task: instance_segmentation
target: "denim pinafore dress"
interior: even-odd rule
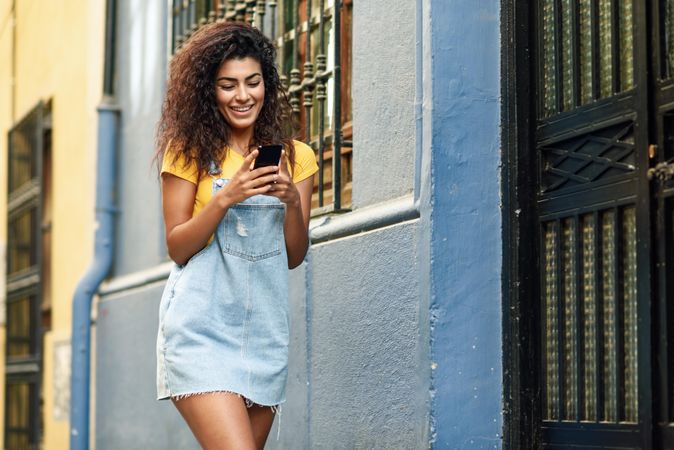
[[[230,392],[241,395],[248,405],[276,406],[284,402],[287,377],[289,333],[288,292],[288,269],[283,227],[286,207],[277,197],[257,195],[230,207],[218,226],[213,240],[184,265],[175,265],[171,271],[160,302],[157,347],[157,395],[159,400],[212,392]],[[213,176],[213,194],[229,181]]]

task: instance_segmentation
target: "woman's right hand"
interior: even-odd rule
[[[232,205],[239,203],[252,196],[267,193],[278,177],[278,166],[270,166],[258,168],[253,170],[253,163],[258,154],[258,150],[254,150],[247,156],[239,169],[225,186],[219,190],[216,196],[221,207],[226,208]]]

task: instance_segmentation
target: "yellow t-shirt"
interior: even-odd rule
[[[199,177],[196,162],[186,167],[184,156],[180,156],[173,165],[173,155],[168,150],[163,157],[161,173],[169,173],[197,185],[197,189],[193,213],[194,218],[212,198],[212,178],[207,175]],[[315,155],[311,147],[300,141],[293,141],[295,150],[295,161],[293,175],[293,182],[297,183],[309,177],[319,171]],[[245,158],[236,152],[230,150],[222,164],[220,178],[231,178],[240,168]],[[290,171],[290,165],[288,161],[288,168]]]

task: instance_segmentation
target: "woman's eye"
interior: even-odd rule
[[[256,87],[261,83],[258,81],[254,82],[249,83],[249,87]]]
[[[234,86],[230,85],[222,85],[221,84],[220,89],[227,91],[234,89]]]

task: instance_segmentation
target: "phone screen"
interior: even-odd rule
[[[254,165],[254,169],[279,164],[280,159],[283,146],[280,144],[273,144],[271,145],[263,145],[258,147],[259,153],[255,161]]]

